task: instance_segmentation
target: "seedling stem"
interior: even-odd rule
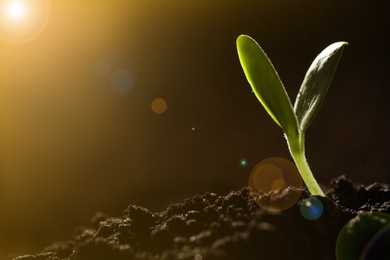
[[[317,196],[325,196],[325,195],[315,179],[305,157],[304,134],[302,133],[297,137],[299,138],[290,139],[286,137],[291,154],[298,169],[301,174],[301,176],[309,190],[312,195]]]

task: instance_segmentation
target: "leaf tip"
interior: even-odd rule
[[[348,45],[349,45],[349,43],[344,41],[338,41],[340,42],[336,42],[332,44],[329,46],[330,48],[334,47],[334,49],[341,49]]]
[[[239,46],[244,44],[249,40],[255,41],[249,36],[244,34],[243,34],[241,34],[237,39],[236,43],[238,47]]]

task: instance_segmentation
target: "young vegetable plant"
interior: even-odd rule
[[[273,65],[265,53],[255,40],[250,37],[245,35],[240,35],[237,40],[237,46],[239,58],[247,79],[258,99],[272,118],[282,129],[286,137],[289,149],[297,167],[307,187],[312,195],[321,196],[325,196],[314,177],[310,169],[305,156],[304,142],[305,132],[313,120],[319,109],[324,99],[342,54],[344,47],[348,42],[337,42],[332,44],[322,51],[315,59],[309,68],[304,79],[297,96],[293,107],[285,89]]]

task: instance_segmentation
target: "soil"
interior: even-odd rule
[[[224,196],[219,196],[213,193],[207,193],[189,198],[180,203],[172,204],[163,212],[153,213],[142,207],[131,205],[125,210],[122,217],[114,218],[98,212],[91,221],[90,226],[77,229],[73,238],[68,241],[51,245],[40,254],[20,256],[16,260],[164,260],[244,260],[277,259],[335,259],[335,248],[337,239],[344,225],[354,217],[365,212],[381,212],[390,214],[390,194],[389,185],[378,183],[365,186],[353,183],[342,176],[331,181],[325,197],[318,197],[323,205],[323,214],[317,220],[306,220],[300,212],[300,201],[311,196],[305,189],[301,194],[298,202],[289,209],[279,212],[268,211],[258,206],[253,200],[247,187]],[[287,197],[297,191],[289,189],[282,196]],[[268,199],[272,200],[272,194],[268,194]]]

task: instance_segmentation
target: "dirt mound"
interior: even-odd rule
[[[308,220],[303,217],[300,210],[300,202],[310,196],[307,191],[303,191],[298,202],[290,208],[281,212],[265,210],[255,203],[248,188],[244,188],[239,191],[232,192],[226,196],[219,196],[213,193],[207,193],[189,198],[180,203],[172,204],[164,212],[152,213],[147,209],[132,205],[125,210],[122,217],[114,218],[98,212],[91,221],[90,226],[77,229],[73,239],[47,247],[42,254],[21,256],[15,259],[20,260],[160,260],[218,260],[301,259],[335,259],[335,251],[336,241],[344,225],[358,214],[365,212],[381,212],[390,214],[390,191],[388,185],[375,183],[367,186],[353,184],[343,176],[331,181],[326,198],[317,197],[323,204],[323,213],[317,220]],[[282,196],[288,196],[295,189],[291,189]],[[265,196],[275,196],[270,194]]]

